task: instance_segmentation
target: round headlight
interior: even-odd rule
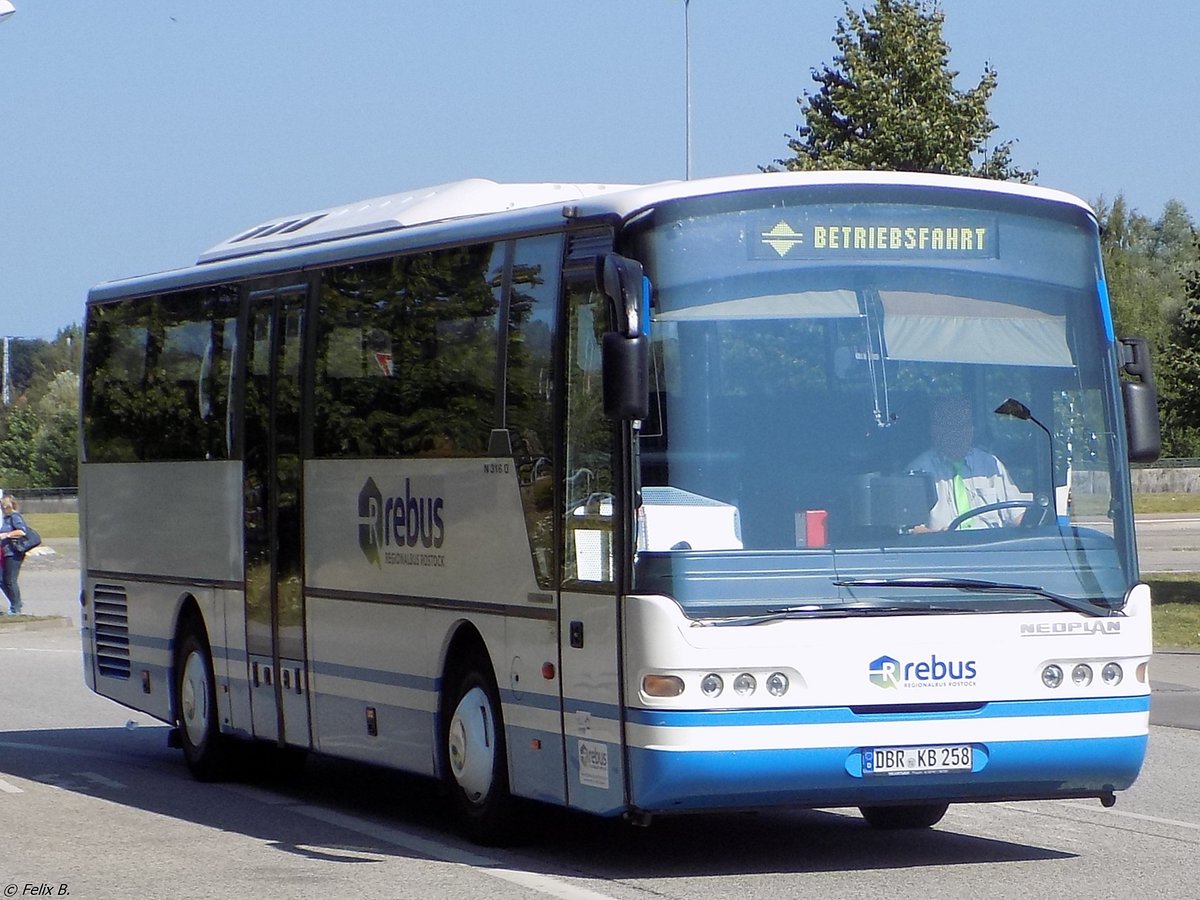
[[[733,684],[734,689],[737,694],[744,696],[751,694],[756,690],[757,684],[755,677],[748,673],[742,673],[737,676]]]
[[[789,683],[787,676],[780,672],[775,672],[768,676],[766,683],[767,690],[772,696],[777,697],[783,696],[788,691]]]
[[[1123,680],[1123,671],[1120,665],[1114,662],[1110,662],[1103,667],[1101,677],[1105,684],[1111,686],[1116,686]]]
[[[724,686],[722,678],[718,675],[714,673],[710,673],[703,678],[700,685],[703,694],[708,697],[713,698],[718,696],[722,693]]]
[[[1041,676],[1044,685],[1049,688],[1056,688],[1060,686],[1063,680],[1063,671],[1058,665],[1052,664],[1044,668]]]
[[[1083,663],[1079,663],[1073,668],[1071,677],[1074,684],[1079,687],[1085,687],[1090,684],[1093,678],[1093,673],[1091,667]]]

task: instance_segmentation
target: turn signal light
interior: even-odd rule
[[[684,690],[684,682],[682,678],[674,675],[647,674],[643,676],[642,689],[647,696],[660,697],[673,697],[680,696]]]

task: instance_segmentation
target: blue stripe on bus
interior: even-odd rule
[[[153,637],[145,635],[135,634],[128,635],[128,644],[133,647],[139,647],[162,652],[173,652],[174,645],[174,641],[170,639]],[[110,639],[107,635],[102,639]]]
[[[921,712],[893,711],[881,706],[878,713],[859,714],[846,707],[824,707],[776,709],[691,711],[627,709],[628,722],[636,724],[663,727],[732,727],[774,725],[844,724],[871,721],[935,721],[941,719],[977,719],[1039,716],[1044,717],[1147,712],[1150,706],[1149,694],[1129,697],[1104,697],[1043,700],[990,702],[976,710],[957,710]]]
[[[1115,334],[1109,294],[1105,280],[1102,277],[1097,284],[1100,301],[1103,322],[1106,339],[1110,345],[1115,341]]]
[[[984,760],[974,771],[894,776],[862,776],[860,747],[718,751],[674,751],[628,748],[632,806],[649,812],[748,807],[873,805],[890,802],[932,802],[1092,796],[1128,788],[1135,781],[1146,752],[1147,736],[999,742],[973,745]]]
[[[557,712],[560,708],[559,698],[557,694],[539,694],[527,691],[517,693],[508,689],[500,689],[502,703],[506,704],[553,711]]]
[[[430,692],[436,692],[440,689],[441,679],[401,672],[382,670],[328,662],[310,662],[310,668],[315,675],[342,678],[374,684],[401,687]]]

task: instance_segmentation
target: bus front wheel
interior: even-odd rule
[[[907,805],[895,806],[860,807],[860,812],[865,820],[875,829],[890,830],[928,828],[938,823],[948,810],[948,803]]]
[[[503,844],[512,842],[516,836],[512,831],[514,802],[509,789],[506,745],[497,689],[487,667],[476,660],[468,664],[448,699],[449,714],[443,727],[444,776],[457,819],[471,839],[481,844]]]
[[[220,734],[212,659],[207,642],[194,627],[185,631],[177,646],[176,659],[176,714],[178,733],[186,764],[194,777],[201,781],[219,780],[225,776],[228,763],[227,739]]]

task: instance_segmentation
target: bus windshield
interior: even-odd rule
[[[940,611],[1059,609],[1047,596],[1085,602],[1110,615],[1136,577],[1112,337],[1094,222],[1083,208],[1038,199],[924,187],[871,190],[832,186],[798,193],[767,191],[673,201],[646,213],[629,228],[625,250],[643,262],[653,285],[651,411],[637,439],[640,472],[635,591],[671,595],[694,617],[756,615],[779,610],[925,609]]]

